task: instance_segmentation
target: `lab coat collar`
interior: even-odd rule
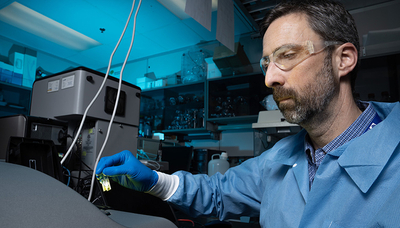
[[[383,121],[361,136],[347,143],[328,154],[330,156],[334,156],[339,157],[338,162],[341,167],[345,169],[348,174],[361,191],[366,193],[378,177],[387,163],[400,141],[400,139],[392,136],[400,136],[400,118],[398,117],[400,112],[400,105],[398,102],[394,103],[385,103],[371,102],[375,110]],[[307,133],[304,129],[297,134],[284,138],[275,145],[276,150],[272,150],[265,154],[269,160],[285,165],[298,167],[294,171],[299,187],[305,200],[307,198],[308,188],[308,171],[304,171],[307,164],[307,160],[304,151],[304,138]]]
[[[400,118],[398,117],[400,112],[400,107],[399,103],[371,103],[383,121],[361,136],[331,152],[329,155],[339,157],[338,162],[341,167],[343,167],[354,182],[363,193],[369,192],[368,191],[380,174],[389,160],[395,149],[398,145],[400,140],[398,137],[392,137],[400,135]]]
[[[266,157],[267,155],[267,160],[270,160],[284,165],[293,166],[298,160],[301,155],[304,151],[304,138],[307,133],[304,129],[295,135],[289,136],[280,140],[274,145],[274,149],[267,152]]]

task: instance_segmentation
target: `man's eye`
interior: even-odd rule
[[[296,52],[287,52],[285,53],[281,53],[278,57],[279,59],[286,60],[290,60],[296,58],[297,54]]]

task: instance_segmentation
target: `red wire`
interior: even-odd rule
[[[195,226],[195,224],[192,220],[188,219],[178,219],[178,222],[191,222],[193,227]]]

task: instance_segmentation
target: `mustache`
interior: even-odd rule
[[[288,89],[280,87],[275,87],[273,90],[273,96],[274,100],[278,103],[281,99],[288,98],[293,98],[297,97],[297,95],[295,91],[291,89]]]

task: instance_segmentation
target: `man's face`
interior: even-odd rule
[[[267,86],[273,88],[273,97],[282,113],[288,122],[299,124],[305,124],[318,114],[324,111],[334,96],[339,82],[335,80],[333,71],[331,58],[325,58],[327,52],[322,52],[311,56],[300,63],[290,70],[283,70],[279,68],[273,63],[269,64],[265,77],[265,82]],[[298,14],[291,14],[278,19],[271,24],[264,37],[263,44],[263,56],[269,55],[280,47],[290,44],[299,45],[308,40],[317,43],[322,39],[309,27],[305,16]]]

